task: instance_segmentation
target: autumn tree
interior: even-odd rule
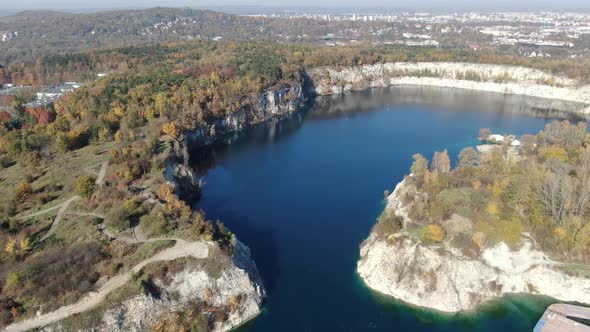
[[[459,155],[459,164],[462,166],[467,167],[471,167],[476,165],[478,161],[478,155],[477,151],[473,148],[471,147],[467,147],[462,150]]]
[[[23,181],[21,182],[20,182],[16,189],[16,194],[18,198],[23,199],[24,199],[31,195],[33,191],[31,184],[27,181]]]
[[[181,130],[180,129],[176,124],[175,122],[168,122],[162,125],[162,132],[176,140],[179,140],[181,134]]]
[[[444,241],[446,235],[444,230],[440,225],[436,224],[431,224],[422,228],[421,233],[420,233],[423,240],[430,242],[440,243]]]
[[[449,173],[450,171],[450,159],[447,150],[442,151],[444,152],[440,152],[436,151],[433,156],[433,157],[431,164],[431,171],[441,173]]]

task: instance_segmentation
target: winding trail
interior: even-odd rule
[[[46,234],[39,241],[43,241],[52,235],[55,230],[59,224],[61,220],[62,220],[67,209],[72,202],[81,198],[80,196],[74,196],[63,203],[56,216],[50,228]]]
[[[43,327],[60,321],[73,315],[78,314],[91,309],[98,305],[105,299],[107,295],[123,286],[130,281],[133,273],[137,273],[148,264],[160,261],[169,261],[184,257],[207,258],[209,254],[209,249],[207,244],[201,241],[191,242],[175,238],[163,238],[159,239],[149,239],[144,242],[153,242],[167,240],[172,240],[177,241],[175,245],[160,252],[151,257],[144,260],[137,264],[128,272],[111,278],[102,286],[96,291],[89,293],[77,302],[73,304],[62,307],[54,311],[21,321],[12,324],[6,327],[4,331],[9,332],[20,332]]]
[[[98,289],[87,294],[76,303],[62,307],[54,311],[14,323],[6,327],[4,331],[11,332],[17,332],[40,328],[60,321],[73,315],[92,309],[98,305],[112,292],[129,282],[133,273],[138,273],[142,268],[151,263],[161,261],[168,261],[183,257],[207,258],[209,254],[209,248],[207,243],[200,241],[190,242],[177,238],[159,238],[147,239],[139,226],[133,228],[133,238],[116,235],[103,228],[99,229],[110,238],[129,244],[148,243],[163,241],[176,241],[175,245],[160,252],[138,263],[127,272],[111,278]],[[77,195],[57,205],[19,218],[23,220],[35,217],[59,209],[49,230],[41,239],[41,242],[51,236],[65,215],[92,216],[104,219],[104,215],[99,214],[73,211],[69,213],[67,210],[71,203],[82,198]],[[95,185],[103,186],[108,162],[102,162]],[[96,173],[86,168],[85,172]]]
[[[99,214],[94,213],[72,212],[67,212],[69,205],[73,202],[81,198],[80,196],[76,195],[61,203],[57,205],[25,216],[19,217],[20,220],[28,219],[59,209],[59,210],[47,233],[39,241],[43,241],[51,236],[65,215],[94,216],[99,218],[104,219],[104,216]],[[101,186],[104,184],[104,178],[106,174],[106,170],[108,165],[108,161],[106,161],[101,164],[101,168],[95,181],[96,185]],[[97,165],[84,169],[84,171],[97,175],[97,173],[90,170],[89,169]]]

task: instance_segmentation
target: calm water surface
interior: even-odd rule
[[[251,249],[268,291],[268,297],[263,314],[241,329],[250,331],[530,331],[551,299],[516,296],[492,303],[479,312],[451,315],[411,307],[370,291],[355,272],[360,243],[365,239],[383,207],[383,190],[391,190],[408,172],[413,154],[419,152],[430,158],[435,150],[447,149],[454,158],[463,147],[475,145],[479,127],[488,127],[499,133],[536,133],[549,121],[539,117],[527,105],[526,99],[495,94],[446,89],[420,88],[396,88],[352,94],[344,97],[319,99],[309,110],[289,119],[252,128],[232,138],[233,144],[216,147],[208,157],[210,163],[203,172],[206,184],[203,198],[197,207],[205,210],[210,218],[219,218]],[[196,167],[204,168],[203,164],[195,162]]]

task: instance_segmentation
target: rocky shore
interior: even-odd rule
[[[402,181],[388,198],[385,212],[390,212],[403,219],[404,228],[399,232],[384,238],[374,232],[362,243],[357,268],[358,273],[370,288],[414,305],[449,312],[475,309],[483,303],[511,293],[541,294],[565,301],[577,301],[590,304],[590,281],[586,278],[568,274],[563,270],[568,264],[551,260],[546,254],[535,248],[534,240],[524,233],[519,249],[513,250],[503,243],[484,249],[478,257],[466,256],[460,249],[451,247],[447,244],[435,245],[427,245],[414,235],[404,230],[406,225],[412,222],[407,213],[407,207],[401,198],[414,191],[406,181]]]

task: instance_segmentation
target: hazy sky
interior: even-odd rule
[[[473,9],[482,10],[540,10],[544,9],[559,10],[568,10],[577,9],[590,10],[590,0],[362,0],[273,0],[103,0],[99,1],[93,0],[22,0],[16,1],[0,0],[1,7],[8,9],[36,9],[59,8],[66,9],[95,8],[132,8],[158,6],[170,6],[211,7],[245,5],[293,7],[315,6],[334,7],[373,7],[431,9],[450,11],[456,11]]]

